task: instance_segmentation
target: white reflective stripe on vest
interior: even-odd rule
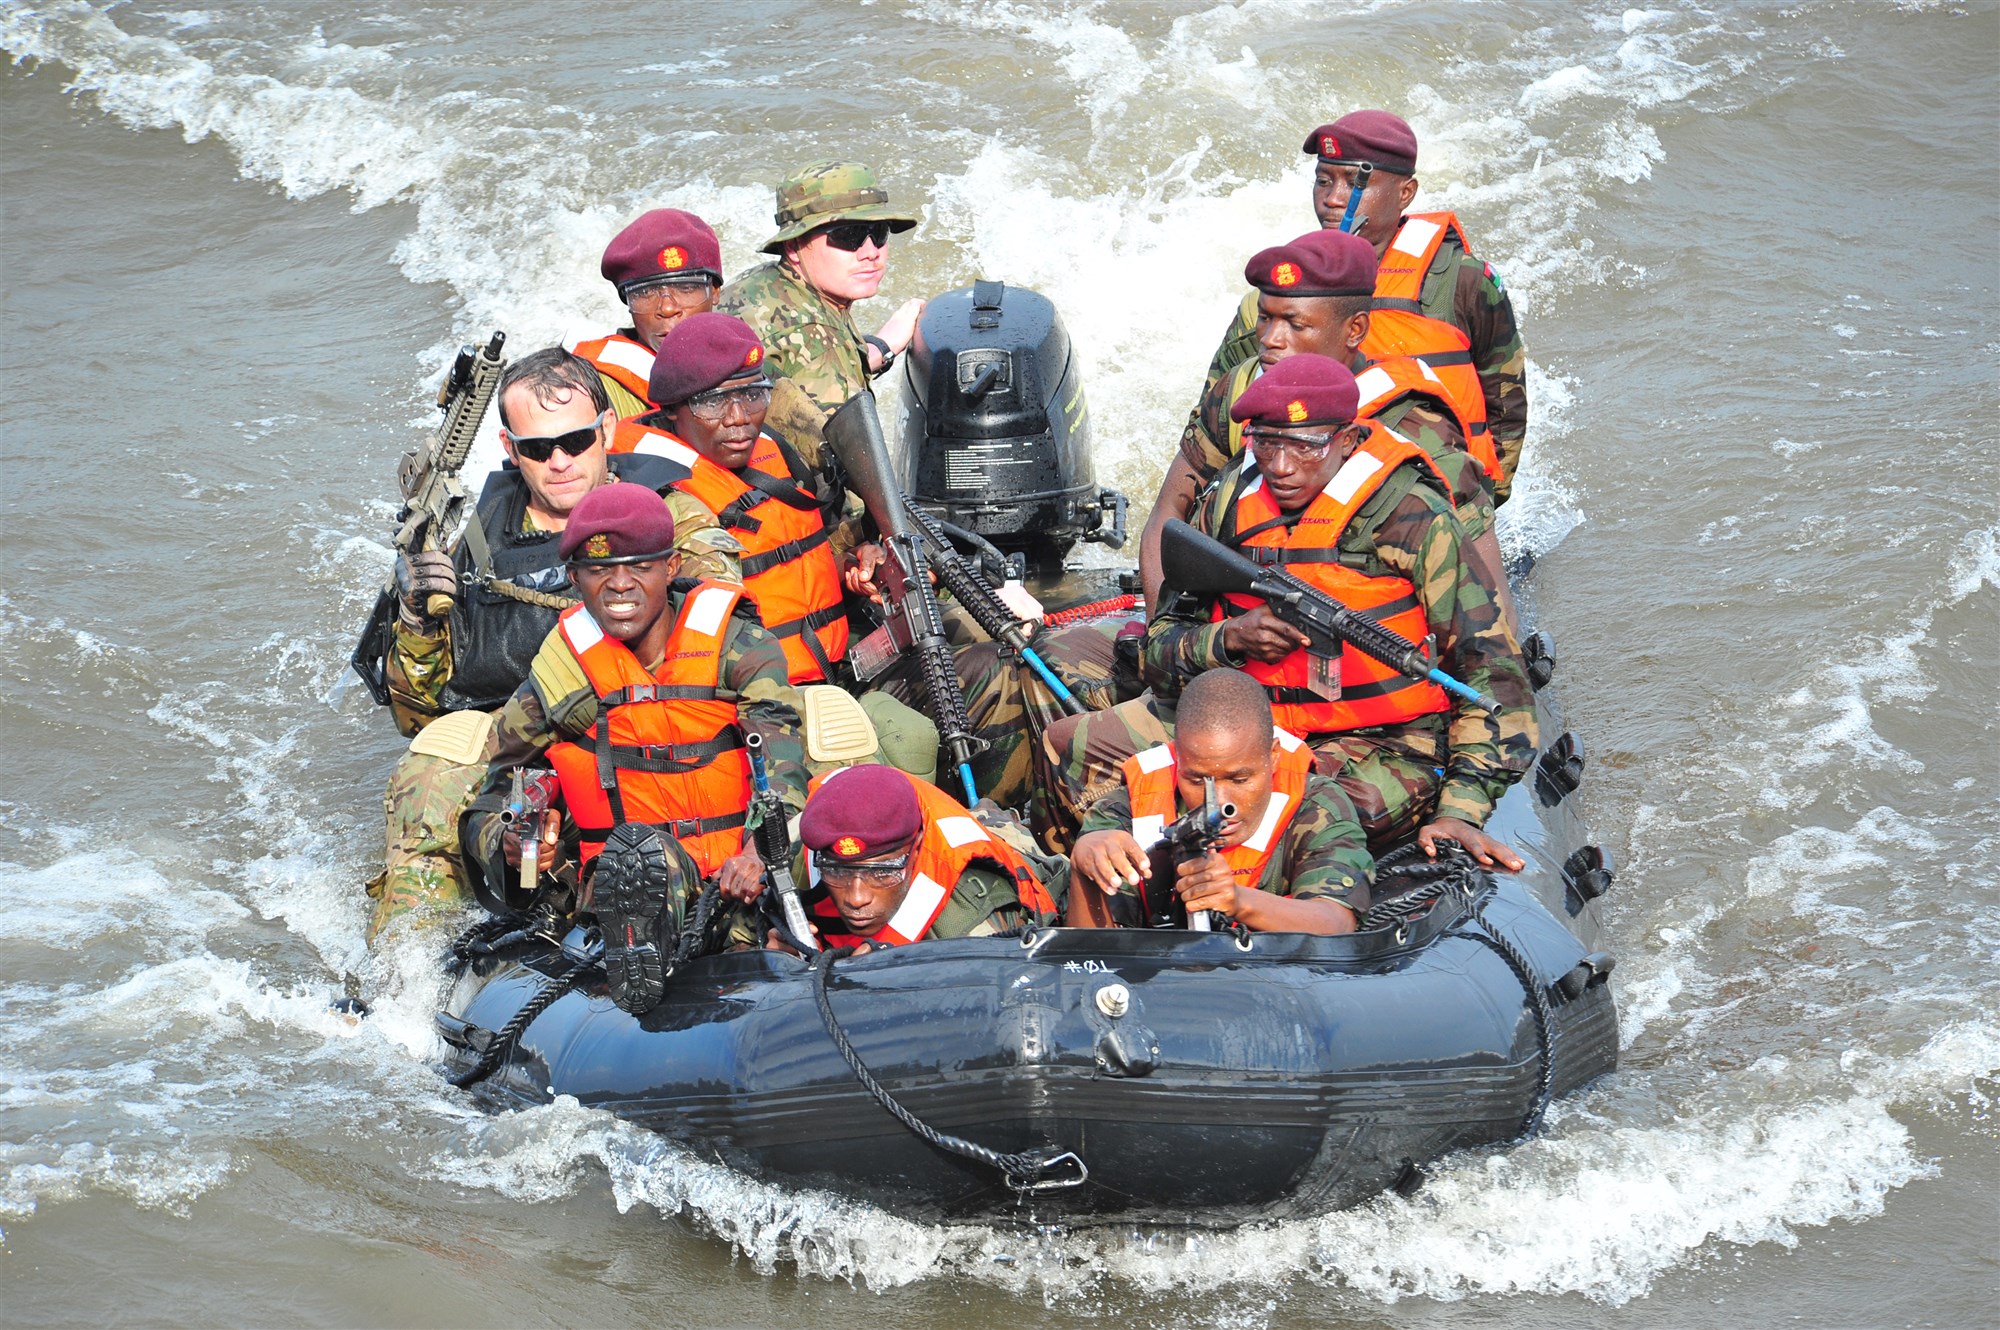
[[[969,817],[950,816],[938,819],[936,825],[939,832],[954,850],[970,844],[986,842],[989,838],[987,831],[975,820]]]
[[[1265,815],[1257,831],[1242,843],[1245,847],[1261,854],[1267,852],[1273,835],[1284,819],[1291,802],[1290,796],[1274,790],[1272,799],[1268,802]]]
[[[626,370],[643,380],[649,379],[656,361],[656,355],[639,344],[615,338],[606,342],[597,359]]]
[[[587,651],[600,643],[605,638],[602,630],[587,610],[579,607],[575,613],[564,617],[561,621],[565,637],[573,651],[580,657]]]
[[[1413,217],[1404,222],[1390,248],[1401,252],[1420,257],[1426,252],[1433,240],[1443,228],[1437,223]]]
[[[650,430],[632,450],[634,454],[660,456],[692,468],[700,456],[687,444]]]
[[[912,941],[918,940],[929,927],[932,919],[947,895],[947,889],[926,875],[919,873],[913,881],[903,903],[886,925],[889,931]]]
[[[1134,818],[1132,822],[1132,836],[1142,849],[1147,849],[1159,843],[1164,834],[1166,820],[1163,815],[1153,814]]]
[[[1383,462],[1366,452],[1357,450],[1339,469],[1325,487],[1325,492],[1344,505],[1351,501],[1356,492],[1382,468]]]
[[[689,630],[702,635],[712,636],[717,633],[727,616],[736,597],[731,590],[721,587],[706,587],[697,592],[695,603],[685,621]]]
[[[1162,769],[1173,764],[1173,752],[1169,745],[1157,745],[1136,755],[1137,765],[1142,772],[1151,773]]]

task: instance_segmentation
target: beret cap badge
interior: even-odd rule
[[[1299,423],[1305,421],[1308,417],[1308,410],[1305,403],[1298,399],[1294,399],[1287,403],[1286,412],[1288,420],[1293,423]]]
[[[851,835],[845,835],[836,839],[830,847],[838,857],[849,858],[861,855],[867,849],[865,842]]]
[[[676,271],[687,266],[687,252],[682,246],[670,245],[661,249],[658,255],[658,263],[661,270],[667,272]]]
[[[611,545],[608,535],[600,533],[591,536],[585,543],[584,550],[587,557],[594,558],[608,558],[611,554]]]
[[[1297,265],[1290,262],[1283,262],[1275,265],[1271,272],[1271,280],[1274,285],[1281,287],[1289,287],[1297,285],[1300,279],[1300,271]]]

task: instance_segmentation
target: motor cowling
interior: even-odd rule
[[[1010,553],[1022,552],[1033,565],[1059,564],[1078,540],[1123,545],[1124,497],[1095,484],[1088,411],[1070,339],[1052,302],[1035,291],[982,280],[930,299],[904,363],[903,486],[916,503]]]

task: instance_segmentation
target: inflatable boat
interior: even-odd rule
[[[1534,1129],[1548,1101],[1615,1067],[1618,1044],[1607,953],[1597,950],[1597,903],[1613,873],[1572,810],[1585,755],[1543,702],[1544,750],[1488,824],[1528,862],[1523,873],[1492,876],[1461,855],[1430,862],[1408,849],[1384,857],[1377,901],[1351,936],[1038,928],[1010,936],[928,942],[859,956],[748,951],[695,960],[674,973],[660,1006],[638,1018],[612,1004],[589,931],[461,947],[462,980],[438,1023],[451,1054],[450,1075],[501,1107],[573,1096],[763,1178],[856,1196],[918,1220],[1085,1224],[1128,1222],[1213,1226],[1323,1212],[1421,1184],[1424,1166],[1449,1151],[1506,1141]],[[1067,542],[1102,540],[1100,521],[1122,528],[1123,500],[1062,463],[1088,454],[1086,421],[1059,323],[1038,296],[982,286],[933,303],[908,372],[907,490],[980,537],[1005,537],[1002,506],[1028,513]],[[935,454],[974,447],[986,461],[1003,452],[1052,459],[1010,493],[995,485],[951,508],[952,472]],[[1529,660],[1539,688],[1554,668],[1551,649],[1538,638]],[[949,416],[953,402],[992,412],[998,424]],[[1033,316],[1005,322],[1007,300]],[[987,548],[1020,566],[1020,548]]]

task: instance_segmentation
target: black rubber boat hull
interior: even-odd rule
[[[661,1007],[637,1020],[611,1004],[599,975],[539,1015],[482,1090],[504,1105],[536,1104],[567,1093],[758,1176],[857,1196],[914,1219],[1215,1225],[1325,1212],[1374,1196],[1445,1152],[1514,1138],[1537,1102],[1542,1057],[1536,1022],[1516,973],[1463,913],[1438,911],[1403,928],[1341,938],[1172,932],[1046,930],[1024,938],[932,942],[840,962],[828,988],[836,1014],[865,1063],[896,1098],[931,1126],[1003,1152],[1060,1144],[1084,1159],[1090,1178],[1077,1187],[1017,1195],[992,1168],[944,1152],[899,1125],[857,1082],[821,1023],[805,963],[777,953],[743,953],[702,959],[677,974]],[[1595,934],[1594,903],[1566,877],[1580,831],[1554,784],[1532,777],[1509,795],[1492,826],[1531,859],[1525,874],[1498,879],[1482,919],[1514,946],[1549,995],[1553,1016],[1552,1092],[1560,1095],[1615,1067],[1618,1029],[1603,959],[1578,938]],[[468,1025],[497,1031],[564,965],[554,947],[536,947],[483,963],[453,1007]],[[1111,984],[1125,988],[1129,1010],[1109,1017],[1097,994]]]

